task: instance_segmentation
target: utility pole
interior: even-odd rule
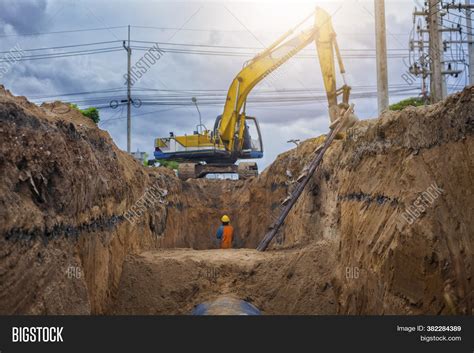
[[[463,14],[465,13],[465,17],[461,16],[460,17],[465,19],[466,31],[467,36],[466,41],[463,40],[459,41],[459,44],[467,43],[468,45],[469,68],[468,73],[469,84],[474,85],[474,50],[472,20],[472,11],[474,8],[474,4],[471,4],[471,0],[465,0],[463,5],[460,0],[458,4],[453,1],[445,4],[442,7],[448,11],[453,10],[460,12]]]
[[[441,41],[439,29],[439,9],[438,4],[441,2],[438,0],[428,0],[428,18],[429,44],[429,59],[431,63],[430,68],[431,73],[430,82],[430,94],[431,102],[435,103],[443,99],[443,86],[442,81],[443,81],[441,60],[442,50],[440,46],[440,41]]]
[[[378,109],[379,115],[388,108],[389,104],[388,85],[387,56],[386,31],[385,14],[385,0],[374,0],[375,12],[376,53],[377,86],[378,98]]]
[[[469,0],[464,0],[465,4],[461,4],[461,0],[457,2],[453,0],[449,3],[435,0],[431,1],[425,3],[425,5],[420,12],[416,7],[413,13],[413,33],[418,36],[410,39],[410,52],[412,56],[409,70],[411,74],[417,77],[421,75],[422,81],[422,95],[426,98],[426,93],[425,78],[430,77],[430,99],[433,103],[439,101],[447,95],[446,77],[450,76],[456,78],[464,72],[465,58],[457,58],[445,59],[444,52],[448,49],[452,49],[453,46],[461,47],[467,43],[470,51],[472,50],[472,38],[471,11],[474,7]],[[450,11],[460,12],[466,9],[466,17],[455,15],[466,19],[467,35],[467,40],[464,40],[462,25],[454,23],[448,19],[447,22],[451,23],[451,29],[443,24],[444,17],[449,18]],[[470,68],[474,68],[474,54],[469,56]],[[449,33],[450,38],[446,39],[442,38],[444,33]],[[424,17],[424,25],[422,20],[416,21],[417,17]],[[452,39],[453,34],[460,37],[458,39]],[[425,41],[425,33],[430,37]],[[472,77],[472,71],[470,71],[468,76]]]
[[[124,40],[123,42],[123,46],[127,52],[127,152],[131,154],[131,105],[132,101],[131,96],[131,57],[132,51],[130,45],[130,24],[128,27],[128,43],[126,47]]]
[[[467,37],[469,53],[469,83],[470,85],[474,85],[474,49],[472,23],[472,18],[471,16],[472,10],[471,10],[474,6],[472,5],[470,0],[466,0],[465,2],[466,12],[466,17]]]

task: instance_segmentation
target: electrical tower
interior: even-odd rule
[[[448,91],[447,78],[453,78],[455,82],[453,89],[463,86],[460,81],[463,77],[466,85],[473,82],[474,58],[472,38],[472,26],[471,13],[474,6],[470,4],[470,0],[463,0],[447,2],[436,0],[426,0],[422,9],[415,8],[413,15],[413,28],[409,44],[410,56],[410,73],[422,79],[422,96],[425,101],[429,100],[433,103],[438,102],[446,96]],[[428,91],[428,80],[429,82],[429,94]]]

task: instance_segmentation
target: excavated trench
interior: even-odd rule
[[[190,314],[197,305],[206,302],[211,302],[222,297],[231,297],[240,299],[252,304],[264,314],[278,314],[285,313],[302,314],[306,313],[323,314],[336,314],[336,299],[330,283],[332,269],[328,265],[332,259],[327,257],[324,246],[314,246],[310,251],[292,250],[271,251],[262,253],[252,249],[212,250],[201,250],[181,249],[148,251],[128,258],[124,266],[118,292],[109,313],[118,314]]]
[[[193,180],[182,182],[171,171],[161,168],[145,168],[115,146],[109,136],[80,114],[58,103],[39,107],[0,89],[0,280],[0,314],[190,314],[197,304],[227,297],[243,300],[268,314],[472,314],[473,236],[474,222],[470,213],[474,206],[473,88],[469,88],[435,105],[385,113],[378,119],[358,122],[341,140],[335,141],[325,156],[321,169],[312,179],[288,217],[270,251],[263,253],[254,250],[277,214],[280,205],[321,140],[317,138],[305,141],[297,148],[282,154],[259,177],[244,181]],[[236,250],[218,250],[213,236],[223,213],[230,215],[238,240]],[[436,198],[420,204],[420,197],[430,190],[437,190]],[[157,191],[166,190],[166,195],[150,203],[149,194]]]

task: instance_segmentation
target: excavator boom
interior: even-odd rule
[[[239,140],[243,139],[240,132],[235,127],[243,128],[245,121],[245,114],[240,113],[245,104],[248,95],[257,84],[272,72],[312,42],[315,41],[329,106],[331,122],[335,120],[340,113],[337,108],[338,104],[337,96],[343,92],[343,104],[348,105],[350,88],[345,81],[345,70],[338,46],[330,15],[320,7],[315,10],[315,21],[314,26],[287,40],[313,13],[294,28],[290,30],[264,51],[251,60],[239,73],[234,79],[229,89],[220,124],[219,132],[220,138],[230,151],[235,145],[234,141],[237,131]],[[336,66],[333,54],[336,54],[340,72],[345,85],[339,90],[336,86]]]
[[[241,129],[243,129],[245,122],[245,111],[242,113],[248,95],[255,86],[266,77],[313,41],[318,29],[314,27],[309,30],[303,32],[295,37],[285,41],[295,30],[298,26],[289,31],[264,51],[249,61],[234,79],[229,88],[219,128],[219,136],[230,151],[235,145],[236,132],[238,137],[241,141],[242,137]]]

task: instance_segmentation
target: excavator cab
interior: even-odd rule
[[[240,148],[240,143],[238,139],[238,135],[236,132],[234,142],[235,144],[234,148],[236,159],[258,159],[263,157],[263,141],[260,128],[257,119],[254,117],[245,116],[243,120],[245,124],[243,134],[243,140]],[[219,115],[216,119],[213,131],[211,134],[212,138],[219,142],[219,132],[222,115]],[[237,126],[236,131],[240,130],[240,126]]]
[[[239,159],[257,159],[263,157],[263,145],[261,133],[259,125],[257,119],[254,117],[248,117],[247,115],[244,129],[242,150],[240,152]]]

